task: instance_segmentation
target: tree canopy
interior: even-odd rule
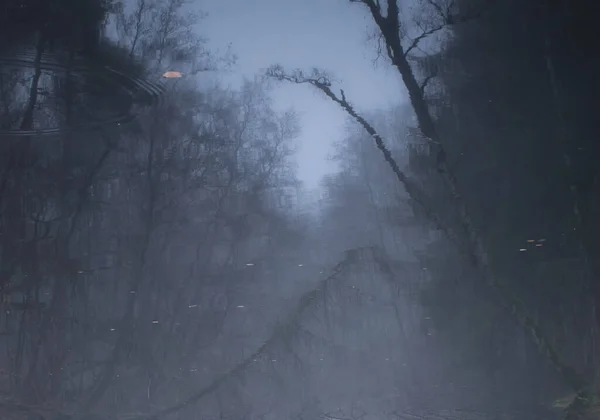
[[[594,111],[600,66],[594,59],[599,34],[589,0],[544,0],[491,2],[484,0],[349,0],[339,7],[359,7],[375,28],[380,55],[405,85],[394,108],[378,111],[365,109],[324,69],[287,69],[277,64],[232,89],[218,82],[198,83],[197,75],[231,69],[234,56],[214,53],[197,24],[206,16],[184,1],[9,0],[0,9],[0,319],[0,417],[17,420],[281,419],[311,420],[416,419],[535,419],[596,420],[600,413],[599,262],[600,179],[598,129]],[[302,125],[295,110],[276,108],[271,95],[279,81],[313,88],[347,114],[347,123],[332,156],[339,170],[325,178],[317,192],[304,188],[295,168],[295,152]]]

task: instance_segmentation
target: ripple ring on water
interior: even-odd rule
[[[99,68],[91,68],[87,66],[80,60],[76,60],[69,66],[60,62],[55,55],[44,53],[37,65],[43,70],[62,72],[70,71],[81,74],[85,73],[92,74],[96,77],[110,80],[116,89],[128,96],[131,105],[126,111],[122,111],[107,118],[97,119],[69,127],[51,127],[28,130],[16,129],[0,129],[0,136],[26,136],[55,135],[66,131],[94,129],[110,125],[116,126],[133,121],[137,116],[133,109],[135,105],[145,107],[159,105],[165,87],[140,78],[131,76],[121,71],[106,66]],[[0,56],[0,67],[36,68],[36,51],[24,51],[8,56]]]

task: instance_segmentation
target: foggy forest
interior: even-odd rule
[[[331,70],[311,61],[298,68],[276,62],[234,87],[216,79],[231,72],[243,51],[214,49],[201,23],[211,19],[198,0],[2,0],[0,7],[0,420],[600,420],[600,131],[598,120],[600,32],[593,0],[321,0],[361,12],[371,29],[368,45],[377,62],[402,83],[394,106],[376,110],[363,107]],[[314,189],[303,182],[296,163],[303,118],[291,105],[284,110],[273,105],[273,92],[286,86],[309,91],[344,114],[345,125],[328,158],[333,168]]]

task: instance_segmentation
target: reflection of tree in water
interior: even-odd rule
[[[74,3],[66,1],[50,2],[22,1],[7,3],[2,11],[0,54],[0,138],[2,177],[0,183],[0,219],[2,227],[0,283],[4,308],[2,322],[7,352],[2,364],[3,375],[0,379],[2,393],[11,399],[1,417],[26,414],[39,404],[55,399],[62,392],[59,371],[64,368],[65,352],[70,347],[66,321],[69,316],[68,290],[79,270],[73,271],[74,261],[69,249],[74,238],[82,234],[75,231],[82,219],[94,179],[110,154],[114,141],[89,131],[74,135],[67,130],[89,121],[88,109],[102,110],[111,102],[118,105],[119,92],[111,88],[98,89],[99,79],[93,69],[92,57],[99,38],[92,39],[92,33],[97,34],[106,12],[100,4],[91,1]]]
[[[549,419],[539,379],[497,375],[509,362],[516,374],[538,375],[524,338],[485,297],[488,292],[469,285],[484,278],[460,254],[463,242],[425,236],[431,225],[462,233],[452,199],[444,199],[430,148],[423,143],[409,158],[415,188],[404,188],[414,199],[406,202],[381,160],[380,151],[405,185],[409,180],[396,165],[382,134],[321,76],[294,78],[318,87],[359,122],[377,143],[369,150],[370,139],[354,133],[339,157],[345,169],[324,185],[331,202],[310,237],[306,232],[315,220],[301,215],[289,200],[298,184],[288,160],[298,128],[294,114],[273,111],[263,81],[246,82],[238,92],[217,87],[197,89],[188,79],[164,80],[169,88],[162,92],[146,79],[176,71],[185,74],[217,67],[190,26],[196,19],[181,10],[184,0],[135,0],[126,9],[98,1],[36,1],[6,2],[0,8],[0,125],[0,252],[0,418],[59,419],[261,419],[274,406],[273,418],[299,410],[297,420],[350,420],[377,419],[477,419],[534,418],[529,409]],[[574,420],[598,405],[594,395],[576,383],[568,412]],[[404,77],[415,69],[400,48],[402,39],[391,39],[389,47]],[[385,38],[394,32],[393,12],[383,17],[374,6],[369,9]],[[112,43],[99,36],[108,9],[119,39]],[[331,272],[320,265],[333,261],[331,249],[346,249],[344,258]],[[420,85],[413,83],[413,97],[424,103],[428,77]],[[543,349],[552,349],[535,328],[526,329]],[[406,249],[422,241],[422,253]],[[135,116],[119,126],[120,115]],[[515,350],[514,337],[524,342]]]
[[[97,126],[105,124],[118,124],[131,120],[132,106],[141,99],[146,103],[155,101],[162,89],[140,78],[141,67],[123,52],[107,41],[101,42],[100,35],[106,19],[106,14],[112,7],[110,3],[91,1],[73,2],[65,0],[56,2],[22,2],[18,7],[10,4],[4,9],[5,33],[11,33],[0,46],[0,68],[2,73],[4,110],[0,122],[4,135],[29,135],[31,131],[49,134],[65,129]]]
[[[253,305],[252,294],[283,276],[272,255],[288,250],[281,240],[301,234],[285,212],[271,203],[271,196],[282,197],[296,182],[288,161],[297,128],[294,113],[275,113],[269,102],[266,86],[260,81],[247,82],[239,92],[215,87],[201,92],[187,80],[169,80],[168,90],[162,91],[149,81],[171,69],[187,74],[221,66],[205,51],[203,42],[191,29],[195,18],[182,10],[183,0],[136,2],[139,13],[115,9],[111,17],[117,23],[120,39],[113,42],[100,38],[96,49],[83,31],[89,27],[101,28],[105,17],[94,1],[26,3],[19,10],[2,6],[3,36],[0,48],[0,211],[0,419],[56,418],[59,414],[82,418],[98,414],[105,418],[132,418],[131,413],[174,412],[188,409],[177,402],[192,401],[208,380],[214,389],[223,381],[218,377],[239,359],[238,348],[230,350],[228,330],[239,331],[239,319],[232,323],[236,311],[257,324],[264,325],[263,310],[273,317],[271,309]],[[123,125],[106,123],[122,111],[137,117]],[[255,336],[243,342],[252,350]],[[257,266],[247,265],[248,261],[261,261]]]
[[[148,374],[160,389],[162,347],[151,351],[145,337],[155,338],[160,331],[170,337],[165,343],[180,339],[179,349],[191,354],[189,363],[195,363],[197,342],[215,340],[224,317],[224,308],[199,307],[196,312],[202,314],[204,330],[188,338],[186,332],[195,318],[190,315],[197,302],[185,302],[190,297],[175,286],[166,306],[155,297],[165,295],[165,285],[156,279],[145,281],[152,272],[170,280],[173,271],[165,266],[147,267],[172,245],[179,229],[163,229],[161,239],[153,238],[166,219],[174,225],[186,224],[183,210],[199,201],[210,209],[224,201],[198,193],[209,174],[217,185],[227,185],[227,168],[224,162],[234,150],[210,142],[211,134],[191,118],[182,119],[184,107],[202,105],[194,89],[183,90],[184,97],[164,108],[157,100],[162,91],[143,77],[152,63],[129,45],[119,45],[99,37],[109,4],[97,1],[9,2],[0,6],[0,304],[1,346],[7,351],[0,358],[0,418],[29,418],[37,413],[44,418],[54,418],[55,413],[93,412],[109,393],[123,396],[118,404],[135,408],[136,400],[123,392],[130,386],[146,391]],[[188,258],[179,273],[184,280],[202,271],[204,243],[198,245],[196,268]],[[156,3],[155,14],[171,13],[175,23],[181,2]],[[164,58],[177,48],[179,44],[170,38],[163,41]],[[141,118],[119,127],[117,118],[134,114]],[[212,227],[200,226],[192,237],[202,237],[202,233],[215,234]],[[225,293],[220,283],[205,290],[219,296]],[[207,303],[216,300],[195,290]],[[272,177],[256,174],[256,181]],[[176,312],[171,319],[164,311]],[[140,377],[145,386],[135,385]],[[181,122],[172,126],[169,118]]]
[[[6,59],[0,68],[3,85],[3,99],[5,110],[0,119],[3,134],[25,136],[32,130],[39,134],[43,133],[52,134],[61,129],[123,122],[130,119],[129,113],[136,97],[119,82],[122,77],[104,69],[77,68],[78,62],[59,56],[43,54],[37,59],[37,50],[29,54],[21,52]]]

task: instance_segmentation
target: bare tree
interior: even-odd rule
[[[317,88],[339,105],[373,137],[379,149],[410,197],[422,206],[435,226],[443,230],[450,238],[461,246],[472,263],[480,270],[482,278],[493,290],[503,305],[518,321],[524,327],[542,355],[546,357],[565,382],[574,389],[578,396],[566,412],[569,419],[583,418],[587,412],[597,405],[597,393],[594,386],[564,362],[555,348],[544,336],[541,328],[496,276],[491,266],[490,258],[481,235],[472,218],[459,187],[457,179],[448,163],[445,144],[436,127],[435,122],[424,95],[424,89],[428,79],[419,84],[409,60],[409,53],[415,50],[423,39],[447,26],[466,19],[465,15],[459,18],[455,14],[453,2],[445,3],[426,1],[437,13],[440,24],[424,29],[422,33],[405,44],[402,40],[399,1],[389,0],[384,4],[376,0],[350,0],[351,3],[359,3],[367,8],[385,43],[385,47],[388,58],[401,77],[407,90],[422,134],[437,150],[437,168],[454,200],[459,214],[460,221],[457,226],[444,226],[436,210],[428,206],[426,196],[401,169],[372,125],[357,113],[341,91],[339,96],[333,93],[331,81],[324,72],[316,71],[306,75],[298,70],[288,74],[279,66],[274,66],[268,71],[268,75],[277,79],[298,83],[307,83]]]

